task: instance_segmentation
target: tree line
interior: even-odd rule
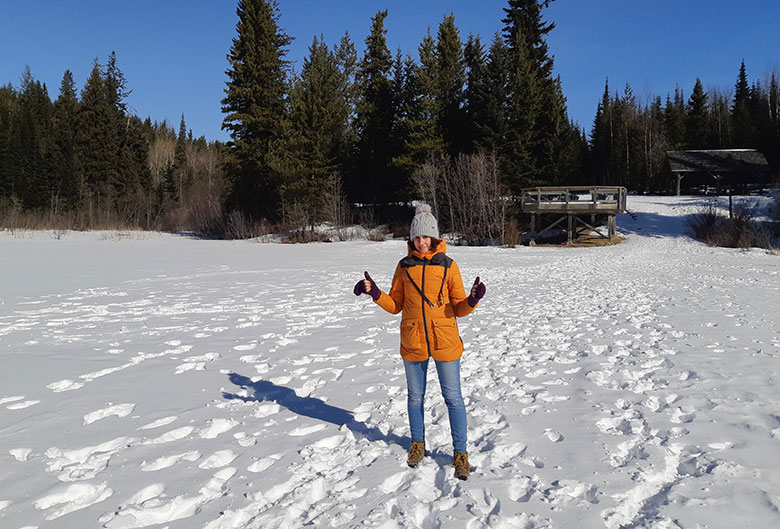
[[[221,201],[222,161],[221,144],[193,138],[182,117],[178,131],[168,124],[142,120],[129,111],[126,100],[130,92],[114,52],[103,66],[96,58],[89,76],[79,94],[71,70],[64,73],[56,99],[52,102],[46,85],[35,79],[29,67],[24,70],[18,90],[9,84],[0,88],[0,222],[7,227],[51,227],[89,229],[126,227],[177,230],[201,222],[210,199]]]
[[[553,61],[544,38],[555,26],[543,19],[543,10],[550,1],[510,0],[504,10],[503,27],[488,43],[473,34],[463,39],[451,13],[422,37],[415,56],[388,49],[386,37],[386,10],[375,13],[360,57],[348,33],[330,47],[322,36],[314,37],[299,71],[291,71],[286,55],[291,38],[280,29],[278,5],[269,0],[241,0],[238,4],[237,36],[230,51],[223,128],[231,134],[226,153],[226,173],[231,187],[227,208],[238,210],[251,219],[283,219],[291,217],[312,225],[334,214],[333,201],[354,204],[361,221],[385,222],[394,218],[396,206],[421,196],[417,174],[431,164],[441,174],[454,174],[458,157],[481,156],[496,162],[503,196],[533,184],[574,182],[583,172],[587,146],[585,132],[568,119],[560,78],[553,75]],[[445,201],[453,198],[453,193],[443,189],[437,194]],[[333,195],[334,190],[344,194],[341,200]],[[450,202],[439,213],[453,209]]]
[[[706,92],[701,79],[697,78],[688,98],[679,86],[663,100],[660,95],[651,97],[647,103],[641,105],[628,84],[622,92],[611,93],[608,80],[592,126],[589,149],[591,182],[595,184],[623,185],[636,192],[668,192],[671,184],[665,180],[662,168],[665,152],[670,150],[735,149],[750,148],[757,149],[764,153],[775,174],[780,170],[780,80],[776,71],[771,73],[766,80],[749,81],[744,62],[741,62],[733,89],[713,88]]]
[[[18,87],[0,87],[0,221],[6,225],[40,222],[78,228],[126,226],[148,229],[191,230],[210,236],[246,237],[283,227],[312,228],[320,222],[376,224],[409,221],[405,204],[420,197],[433,203],[444,229],[459,230],[471,241],[503,238],[512,198],[521,188],[534,185],[621,184],[637,191],[663,191],[660,169],[664,151],[681,148],[758,147],[778,166],[778,79],[749,85],[743,64],[733,97],[726,91],[705,92],[699,80],[687,101],[679,88],[672,96],[641,105],[629,87],[613,94],[607,82],[588,140],[585,130],[568,118],[565,98],[545,38],[554,27],[543,15],[551,0],[508,0],[499,31],[485,42],[480,35],[462,36],[451,13],[422,37],[414,56],[387,47],[386,9],[373,15],[361,55],[347,32],[332,45],[321,35],[313,38],[299,70],[286,58],[292,38],[279,27],[279,7],[274,0],[238,0],[236,34],[229,52],[222,127],[231,137],[225,144],[191,136],[182,117],[178,130],[168,124],[139,119],[127,106],[128,86],[112,52],[104,66],[96,60],[81,93],[77,93],[72,74],[66,70],[56,100],[27,68]]]

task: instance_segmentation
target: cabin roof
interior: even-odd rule
[[[666,156],[670,171],[674,173],[697,172],[719,173],[734,172],[765,172],[770,170],[769,165],[763,153],[754,149],[722,149],[718,150],[703,150],[667,151]]]

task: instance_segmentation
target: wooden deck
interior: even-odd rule
[[[521,196],[521,208],[523,212],[530,213],[538,212],[549,213],[600,213],[611,212],[616,214],[626,212],[626,195],[627,191],[625,187],[618,187],[596,186],[592,187],[582,186],[571,186],[569,187],[540,187],[523,189]]]
[[[626,211],[626,188],[617,186],[567,186],[565,187],[540,187],[523,189],[521,196],[521,211],[531,215],[530,245],[534,245],[537,237],[566,221],[566,229],[568,237],[568,245],[583,230],[591,231],[611,241],[615,234],[616,225],[615,216]],[[607,235],[601,234],[597,228],[605,224],[607,228]],[[543,227],[544,220],[548,221],[547,226]]]

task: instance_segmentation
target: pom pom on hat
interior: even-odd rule
[[[437,221],[431,212],[431,207],[427,204],[421,204],[416,208],[416,213],[411,223],[410,230],[410,239],[413,240],[417,236],[425,236],[437,239],[439,238],[439,234]]]

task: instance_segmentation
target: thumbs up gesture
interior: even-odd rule
[[[475,281],[471,289],[470,294],[468,298],[468,302],[471,307],[475,307],[484,296],[486,292],[485,284],[481,282],[479,277],[476,277]]]
[[[357,297],[364,293],[369,294],[375,301],[379,298],[381,294],[380,290],[367,271],[364,272],[365,279],[357,282],[353,290],[354,293]]]

